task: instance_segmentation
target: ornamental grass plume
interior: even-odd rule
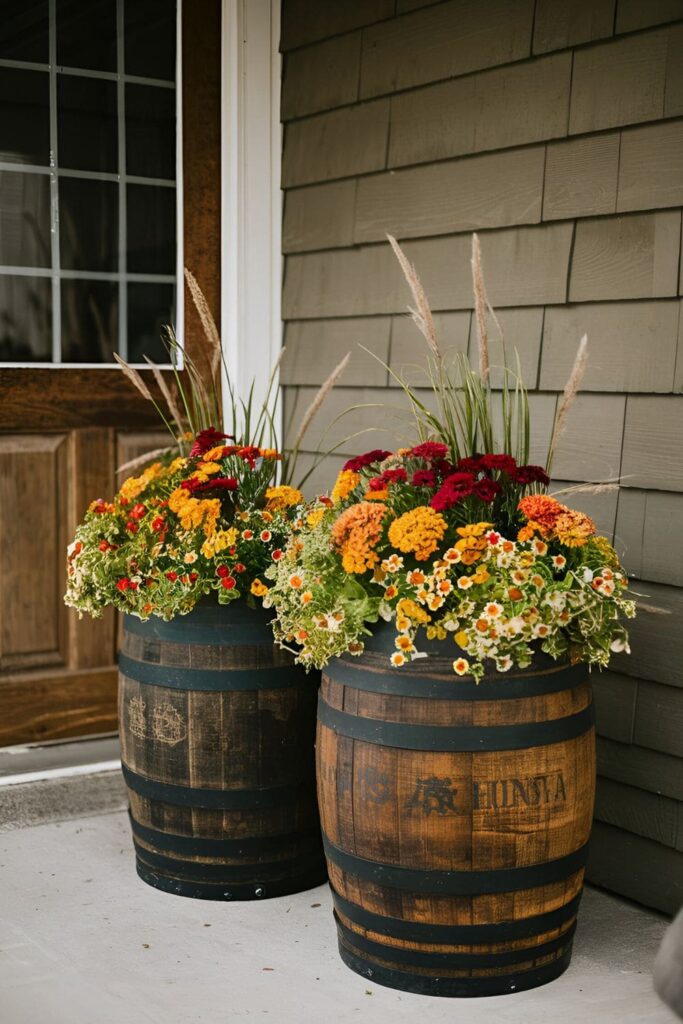
[[[567,415],[575,400],[585,373],[588,357],[588,340],[585,333],[581,338],[573,366],[555,416],[553,426],[546,464],[546,471],[550,473],[556,445],[565,428]]]
[[[387,238],[398,260],[407,282],[411,290],[415,303],[415,308],[408,307],[411,317],[425,339],[435,359],[440,362],[443,358],[438,343],[432,314],[426,294],[414,268],[393,235],[387,233]]]

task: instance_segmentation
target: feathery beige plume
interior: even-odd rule
[[[116,353],[113,353],[115,359],[120,366],[124,375],[129,379],[146,400],[154,401],[153,397],[139,373],[135,370],[124,360]]]
[[[176,450],[175,446],[170,446],[151,450],[117,467],[116,472],[118,474],[128,471],[153,460],[162,455]]]
[[[489,306],[483,277],[480,242],[477,233],[472,234],[472,254],[471,261],[477,328],[479,359],[479,371],[482,381],[488,381],[490,366],[488,339],[487,310]]]
[[[551,465],[555,447],[564,429],[567,415],[577,395],[585,372],[588,359],[588,343],[587,336],[585,333],[580,341],[574,363],[554,419],[546,469],[548,471]]]
[[[426,294],[414,268],[393,235],[387,234],[387,238],[398,260],[414,299],[416,308],[407,307],[414,322],[422,334],[436,359],[441,361],[442,355],[437,341],[435,327],[432,314]]]
[[[221,339],[213,316],[209,308],[205,295],[191,271],[186,267],[184,271],[186,281],[199,316],[205,336],[210,348],[212,374],[215,375],[221,361]]]
[[[161,372],[156,364],[145,355],[145,360],[149,365],[159,388],[167,404],[169,410],[178,427],[179,431],[182,431],[183,417],[173,395],[165,381]]]
[[[577,484],[554,492],[549,496],[556,497],[563,495],[568,495],[582,493],[598,494],[616,491],[620,489],[620,482],[606,481],[601,483],[593,483]]]
[[[636,601],[639,611],[644,611],[653,614],[664,615],[668,615],[672,614],[671,610],[663,607],[654,605],[641,601],[636,596]]]
[[[345,369],[351,356],[351,351],[349,351],[321,386],[310,404],[303,417],[295,440],[292,446],[292,451],[298,451],[300,445],[311,423],[325,401],[329,393]]]

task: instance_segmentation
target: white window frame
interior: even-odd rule
[[[281,150],[280,100],[281,60],[279,49],[281,0],[222,0],[222,67],[221,308],[221,332],[225,359],[236,394],[245,398],[253,382],[255,408],[264,400],[270,375],[282,347],[281,295],[282,279],[281,231],[282,197],[280,186]],[[223,384],[224,409],[229,409],[229,397],[226,380]]]

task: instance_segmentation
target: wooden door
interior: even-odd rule
[[[81,619],[63,604],[66,546],[92,498],[113,494],[118,465],[164,442],[154,410],[113,366],[87,367],[14,366],[0,363],[0,746],[104,732],[116,729],[116,620],[111,609],[99,620]],[[220,0],[187,0],[182,9],[182,160],[184,263],[200,281],[216,320],[219,316],[220,274]],[[103,86],[103,94],[125,96],[127,107],[146,102],[145,79],[158,77],[159,34],[141,16],[146,6],[154,18],[166,13],[157,0],[115,0],[118,28],[126,24],[126,40],[135,38],[138,63],[146,60],[145,30],[151,43],[149,69],[119,64],[114,72],[105,70],[110,57],[84,0],[80,28],[91,62],[101,62],[102,75],[65,72],[61,64],[78,62],[74,32],[66,33],[70,45],[60,54],[59,26],[37,26],[18,16],[12,31],[0,25],[0,76],[32,62],[27,85],[38,90],[48,82],[61,104],[63,83],[86,83],[90,93]],[[24,312],[12,284],[29,273],[26,266],[6,269],[0,258],[0,345],[7,323]],[[78,305],[49,270],[64,253],[51,240],[52,253],[34,248],[34,261],[65,315]],[[128,227],[145,246],[154,212],[132,192],[128,206]],[[195,361],[202,362],[201,327],[189,296],[185,296],[185,344]],[[49,189],[61,189],[62,172],[47,173],[44,167],[33,175],[50,203]],[[87,188],[121,187],[106,172],[90,171]],[[99,257],[104,242],[96,233],[104,223],[88,224],[86,246]],[[6,168],[0,157],[0,205],[4,184],[17,182],[17,167]],[[25,259],[26,223],[16,233],[14,259]],[[75,123],[84,136],[101,130],[100,120]],[[69,110],[57,109],[62,137],[68,140]],[[132,343],[130,314],[117,339]],[[93,330],[107,331],[105,319],[92,316]],[[50,47],[42,53],[39,30],[45,32]],[[22,169],[23,188],[37,186]],[[111,284],[113,275],[99,274],[97,284]],[[147,278],[135,274],[124,279],[138,285]],[[65,178],[79,181],[79,175],[68,169]],[[0,154],[8,148],[0,130]],[[85,275],[76,271],[71,280],[81,282]],[[97,45],[89,46],[88,32],[93,32]],[[127,140],[135,145],[135,123]],[[33,112],[39,137],[39,109]],[[89,296],[89,310],[99,301]],[[63,206],[68,211],[69,188]],[[37,331],[35,316],[29,330]]]

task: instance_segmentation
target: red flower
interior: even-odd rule
[[[105,552],[109,550],[110,546],[110,545],[106,540],[102,540],[98,546],[101,552]]]
[[[180,486],[181,488],[186,490],[191,493],[193,493],[201,487],[201,482],[195,478],[191,478],[186,480],[181,481]]]
[[[281,549],[275,549],[272,553],[272,558],[274,561],[278,561],[282,558],[283,553]]]
[[[413,474],[412,481],[413,486],[422,486],[432,488],[436,485],[436,475],[433,470],[418,470]]]
[[[236,581],[232,576],[227,576],[221,579],[221,585],[226,589],[233,589],[236,585]]]
[[[491,503],[502,488],[499,482],[486,477],[475,482],[473,490],[476,496],[486,503]]]
[[[495,454],[491,453],[481,456],[479,461],[481,468],[488,470],[496,470],[505,473],[509,475],[513,473],[516,467],[516,461],[512,456],[503,453]]]
[[[162,531],[165,525],[165,521],[163,517],[157,516],[152,522],[151,526],[152,526],[153,531],[158,532]]]
[[[407,481],[407,472],[401,467],[398,468],[385,470],[381,478],[385,484],[403,482]]]
[[[445,479],[440,489],[431,499],[430,506],[439,511],[445,511],[465,498],[472,494],[475,481],[474,476],[470,473],[456,472]]]
[[[253,446],[246,446],[239,448],[236,454],[250,465],[251,469],[255,468],[256,460],[261,455],[260,448]]]
[[[448,453],[448,445],[438,442],[425,442],[411,449],[409,454],[414,457],[420,457],[430,461],[444,459]]]
[[[139,527],[137,523],[131,520],[129,520],[126,524],[127,531],[133,534],[138,533]]]
[[[476,454],[472,456],[463,458],[459,460],[456,467],[457,471],[477,474],[481,468],[481,456]]]
[[[224,578],[230,575],[230,571],[228,567],[224,565],[222,565],[217,568],[216,572],[219,577]]]
[[[138,589],[138,583],[134,581],[130,581],[129,588],[134,591]]]
[[[234,572],[240,574],[244,573],[246,571],[246,567],[243,563],[239,562],[234,565]]]
[[[130,580],[124,577],[119,579],[116,584],[117,589],[122,592],[124,592],[128,590],[131,584]]]
[[[381,462],[392,454],[390,451],[377,449],[355,457],[349,460],[344,464],[343,469],[356,472],[365,467]]]
[[[190,455],[192,457],[201,455],[213,448],[218,446],[223,439],[228,439],[233,440],[232,436],[218,431],[213,428],[213,426],[199,432],[196,436]]]
[[[178,578],[178,574],[176,572],[170,571],[165,573],[166,578],[170,580],[171,582],[175,582]]]
[[[196,572],[192,572],[189,577],[190,582],[195,582],[198,577],[198,575]]]
[[[147,510],[144,504],[139,503],[134,505],[129,514],[132,519],[139,520],[145,516]]]
[[[524,486],[537,482],[547,486],[550,482],[548,475],[542,467],[535,465],[527,465],[525,466],[517,467],[512,476],[514,482]]]
[[[234,491],[238,489],[238,481],[233,477],[216,477],[202,484],[195,490],[201,491],[215,490],[225,490]]]
[[[372,491],[380,491],[384,490],[385,485],[383,477],[379,476],[380,477],[374,477],[369,480],[369,489]]]

